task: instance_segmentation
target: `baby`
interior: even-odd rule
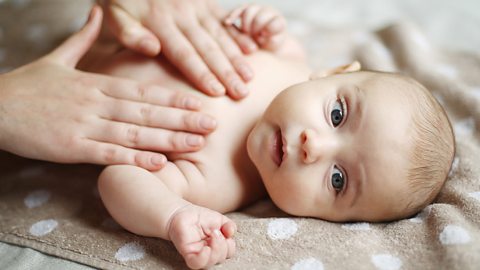
[[[254,5],[249,5],[233,10],[225,21],[226,27],[233,27],[249,35],[264,49],[249,56],[248,60],[255,72],[255,78],[249,83],[250,95],[239,102],[224,97],[213,98],[196,91],[185,79],[162,58],[149,59],[125,50],[106,53],[90,66],[89,70],[142,81],[146,84],[155,83],[192,95],[197,95],[202,101],[202,111],[210,114],[217,119],[217,130],[206,137],[206,145],[201,151],[189,153],[168,153],[169,163],[160,171],[148,171],[139,167],[124,165],[109,166],[100,175],[98,185],[102,200],[113,218],[129,231],[141,235],[171,240],[190,268],[207,267],[223,261],[233,255],[235,248],[233,236],[237,226],[222,213],[237,210],[268,195],[279,208],[292,215],[318,218],[331,221],[389,221],[411,216],[431,202],[439,192],[447,176],[454,154],[454,139],[451,126],[443,109],[424,87],[412,79],[399,74],[365,71],[361,71],[357,62],[339,68],[313,73],[308,68],[299,45],[286,33],[284,19],[271,9]],[[162,113],[146,107],[134,117],[141,117],[147,122]],[[137,139],[148,134],[132,129],[128,134],[134,147]],[[154,98],[155,94],[145,87],[145,98]],[[187,117],[171,121],[196,121]]]

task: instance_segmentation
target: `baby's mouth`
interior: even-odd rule
[[[273,140],[272,151],[271,150],[271,155],[274,162],[277,166],[280,166],[283,160],[284,154],[283,143],[283,139],[282,134],[280,128],[277,132],[276,130]]]

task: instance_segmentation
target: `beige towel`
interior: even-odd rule
[[[277,209],[269,200],[260,202],[243,211],[228,214],[238,225],[236,257],[214,268],[223,269],[480,269],[480,150],[479,146],[480,104],[480,60],[478,55],[437,50],[412,24],[402,23],[376,32],[311,29],[316,34],[304,39],[315,56],[311,61],[314,66],[326,66],[354,59],[360,59],[366,68],[401,71],[413,76],[426,85],[447,109],[452,120],[457,138],[457,153],[449,179],[435,202],[413,218],[390,223],[365,223],[337,224],[314,219],[290,217]],[[6,242],[34,248],[42,252],[101,268],[114,269],[182,269],[186,266],[171,243],[162,240],[136,236],[122,229],[111,219],[100,201],[96,187],[96,179],[101,167],[88,165],[61,165],[24,159],[0,152],[0,240]],[[0,8],[1,25],[14,25],[16,7]],[[26,57],[22,54],[29,49],[22,46],[14,55],[9,55],[5,66],[17,66]],[[43,39],[41,26],[29,30],[30,38]],[[321,51],[312,50],[313,39],[321,39],[323,46]],[[54,6],[48,13],[58,12],[68,4]],[[58,34],[54,30],[49,39],[54,44]],[[17,34],[20,30],[3,32],[3,36]],[[40,45],[35,47],[38,53],[43,52]],[[88,8],[83,7],[83,15]]]

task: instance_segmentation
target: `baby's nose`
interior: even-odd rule
[[[337,146],[337,142],[333,137],[323,133],[322,134],[312,129],[305,129],[301,134],[300,138],[301,140],[301,155],[302,161],[307,164],[313,163],[321,159],[325,159],[333,156],[336,150]]]

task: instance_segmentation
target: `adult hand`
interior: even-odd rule
[[[143,150],[160,151],[195,151],[202,147],[205,139],[199,134],[207,134],[215,128],[216,123],[210,116],[193,111],[200,107],[200,102],[194,97],[181,94],[153,85],[142,85],[134,81],[78,71],[73,68],[85,52],[89,49],[99,33],[102,19],[101,7],[96,6],[92,10],[89,20],[83,29],[71,37],[55,50],[41,59],[0,76],[0,149],[26,157],[64,163],[130,164],[152,170],[160,169],[167,161],[163,154]]]
[[[144,54],[153,56],[162,51],[169,60],[197,87],[206,94],[217,96],[227,93],[231,98],[238,99],[245,97],[248,93],[248,89],[245,83],[253,77],[253,72],[244,59],[242,51],[248,53],[258,49],[257,45],[249,36],[237,31],[230,35],[221,24],[221,19],[225,14],[213,0],[106,0],[104,4],[107,16],[107,21],[113,33],[124,46]]]

